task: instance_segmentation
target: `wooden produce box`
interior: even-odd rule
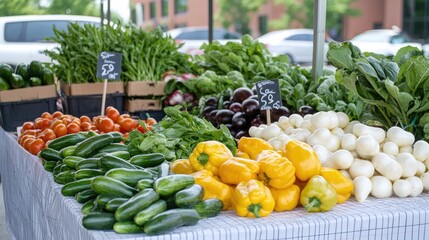
[[[68,96],[92,95],[103,94],[104,83],[103,82],[97,83],[93,83],[71,84],[66,84],[63,82],[61,82],[61,89],[64,94]],[[112,82],[108,82],[107,85],[106,94],[120,93],[124,93],[124,83],[120,81],[116,81]]]
[[[53,98],[57,97],[57,91],[55,83],[50,85],[31,87],[16,89],[9,90],[5,91],[0,91],[0,102],[4,103],[5,102],[17,102],[30,100],[43,99]]]
[[[151,110],[161,110],[162,108],[162,106],[160,100],[144,99],[132,99],[134,100],[127,99],[125,102],[125,104],[124,109],[129,112],[137,112]]]
[[[163,96],[164,94],[164,88],[166,84],[165,82],[161,81],[131,81],[133,82],[128,82],[126,86],[126,92],[127,96],[131,97],[136,96]]]

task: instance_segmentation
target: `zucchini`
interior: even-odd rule
[[[60,153],[63,158],[70,156],[74,156],[75,154],[75,149],[78,147],[75,145],[71,145],[73,146],[68,146],[60,150]]]
[[[120,151],[128,151],[127,148],[127,146],[121,143],[112,143],[98,150],[97,153],[108,153]]]
[[[120,197],[130,198],[131,197],[138,192],[133,188],[118,180],[109,177],[103,176],[96,176],[92,181],[91,186],[93,190],[99,194],[108,193],[116,195]]]
[[[61,170],[62,167],[66,165],[61,161],[57,161],[59,162],[56,162],[56,166],[54,167],[53,172],[52,170],[53,175],[57,175]]]
[[[64,164],[73,169],[76,169],[76,166],[79,161],[85,160],[85,158],[78,157],[76,156],[68,156],[63,159]]]
[[[105,204],[105,209],[110,212],[115,212],[119,206],[123,204],[124,203],[130,199],[126,198],[116,198],[107,202],[106,206]]]
[[[73,196],[80,192],[91,188],[91,182],[93,179],[91,178],[87,178],[89,179],[84,179],[76,180],[72,182],[65,184],[61,190],[61,193],[65,196]]]
[[[102,170],[98,169],[79,169],[81,170],[77,170],[75,174],[75,178],[76,180],[81,179],[90,178],[98,176],[101,176],[105,174],[106,173]]]
[[[167,210],[167,203],[163,200],[158,200],[146,208],[137,213],[134,217],[134,222],[139,225],[142,226],[153,217],[158,214],[166,210]]]
[[[124,168],[135,169],[135,167],[130,163],[118,157],[108,154],[103,156],[102,156],[100,160],[101,167],[106,170],[108,170],[116,168]]]
[[[86,215],[87,214],[91,213],[93,208],[94,208],[95,205],[94,200],[91,199],[84,203],[81,210],[82,214]]]
[[[76,170],[87,169],[98,169],[100,168],[99,165],[100,160],[97,158],[89,158],[79,161],[76,165]]]
[[[56,175],[54,175],[54,181],[59,184],[66,184],[74,181],[75,179],[75,171],[71,170],[66,170],[68,171],[64,171],[60,172]]]
[[[61,155],[59,151],[49,148],[45,148],[39,152],[39,157],[47,161],[60,161],[64,158]]]
[[[146,188],[152,188],[155,181],[152,179],[143,179],[139,181],[138,180],[137,187],[139,191],[140,191]]]
[[[96,205],[99,206],[104,209],[106,205],[109,201],[113,199],[118,198],[118,197],[119,196],[108,193],[103,193],[98,195],[95,200]]]
[[[85,135],[78,133],[73,133],[75,134],[70,134],[57,138],[53,140],[48,144],[48,148],[51,148],[58,151],[68,146],[75,145],[86,139]]]
[[[182,226],[188,226],[197,224],[199,220],[199,215],[197,211],[193,209],[170,209],[159,214],[150,219],[144,226],[144,232],[149,235],[154,235],[161,234]]]
[[[153,186],[156,191],[161,197],[165,197],[170,196],[181,190],[194,184],[195,184],[195,181],[193,176],[192,175],[180,174],[176,174],[174,175],[170,175],[163,177],[159,178],[155,181],[154,186]]]
[[[165,161],[165,157],[163,154],[159,153],[151,153],[147,154],[140,154],[132,157],[131,156],[130,163],[143,167],[153,167],[158,166]]]
[[[97,193],[91,189],[87,189],[87,190],[82,191],[78,193],[75,196],[75,200],[76,198],[77,202],[82,203],[87,202],[87,201],[95,199],[97,197]]]
[[[128,160],[130,159],[130,155],[128,151],[117,151],[115,152],[109,152],[111,153],[104,152],[95,154],[93,157],[101,157],[108,154],[114,156],[118,157],[124,160]]]
[[[143,170],[136,169],[120,168],[116,168],[108,171],[105,175],[105,176],[113,178],[118,180],[132,187],[136,187],[138,182],[143,179],[152,179],[153,175],[147,171]]]
[[[223,208],[223,202],[217,198],[211,198],[202,201],[196,204],[193,208],[199,213],[200,217],[201,218],[205,218],[214,217],[218,215],[221,211]]]
[[[127,149],[131,156],[134,156],[142,153],[140,149],[132,144],[133,143],[131,143],[127,145]]]
[[[109,134],[113,139],[113,143],[118,143],[122,141],[123,136],[124,135],[118,132],[108,132],[110,133],[106,133]]]
[[[111,230],[116,222],[115,218],[113,213],[108,213],[102,212],[104,213],[92,213],[85,215],[82,219],[82,223],[85,228],[91,230]]]
[[[136,233],[142,233],[144,232],[144,228],[143,227],[138,225],[132,221],[128,221],[126,222],[116,222],[113,227],[113,230],[117,233],[127,234]]]
[[[67,166],[68,165],[62,164],[60,168],[59,173],[62,172],[72,170],[72,169]]]
[[[48,161],[44,160],[43,159],[42,164],[45,170],[49,172],[53,172],[53,171],[56,166],[57,162],[55,161]]]
[[[175,204],[180,208],[191,208],[195,205],[201,201],[204,195],[204,189],[198,184],[193,184],[193,185],[180,191],[176,192],[175,197]]]
[[[132,220],[135,215],[142,210],[149,206],[153,203],[159,199],[159,196],[153,189],[149,188],[150,189],[145,189],[138,193],[127,201],[118,207],[118,208],[115,212],[115,217],[117,221],[125,221]]]
[[[80,142],[77,146],[75,150],[75,155],[81,157],[88,157],[94,154],[97,150],[106,146],[113,142],[113,139],[111,135],[107,134],[101,134],[86,139]]]

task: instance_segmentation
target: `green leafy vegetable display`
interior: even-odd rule
[[[386,129],[395,126],[399,126],[413,133],[419,138],[424,138],[429,139],[429,62],[417,48],[409,46],[400,49],[393,58],[371,53],[363,53],[355,46],[349,42],[343,43],[330,43],[330,48],[328,52],[327,58],[334,66],[338,68],[336,74],[336,80],[352,92],[357,95],[367,104],[369,112],[366,116],[367,119],[380,124]]]

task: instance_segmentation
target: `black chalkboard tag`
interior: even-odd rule
[[[102,100],[101,112],[101,116],[104,117],[105,106],[107,87],[107,80],[119,80],[120,78],[121,71],[122,55],[121,53],[113,52],[101,52],[99,55],[97,65],[97,72],[96,74],[97,78],[100,78],[104,79],[104,84]]]
[[[257,82],[256,85],[257,93],[260,106],[260,110],[266,110],[267,112],[267,124],[271,124],[270,110],[273,109],[278,109],[282,106],[282,102],[280,92],[279,82],[277,78],[273,80],[265,80]]]

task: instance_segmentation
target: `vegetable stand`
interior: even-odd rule
[[[224,211],[217,217],[200,220],[198,224],[190,227],[182,227],[166,234],[150,237],[144,234],[117,234],[112,231],[88,231],[82,225],[81,205],[72,198],[61,196],[61,186],[55,183],[51,175],[44,170],[40,160],[20,147],[13,136],[0,129],[0,137],[2,141],[0,145],[0,168],[2,179],[7,224],[12,239],[186,239],[428,239],[429,233],[429,194],[424,193],[414,198],[402,198],[394,197],[383,199],[376,199],[371,197],[363,203],[358,203],[354,198],[342,204],[337,205],[332,211],[321,213],[308,213],[304,208],[300,207],[295,210],[272,214],[266,217],[258,219],[239,217],[232,211]]]

